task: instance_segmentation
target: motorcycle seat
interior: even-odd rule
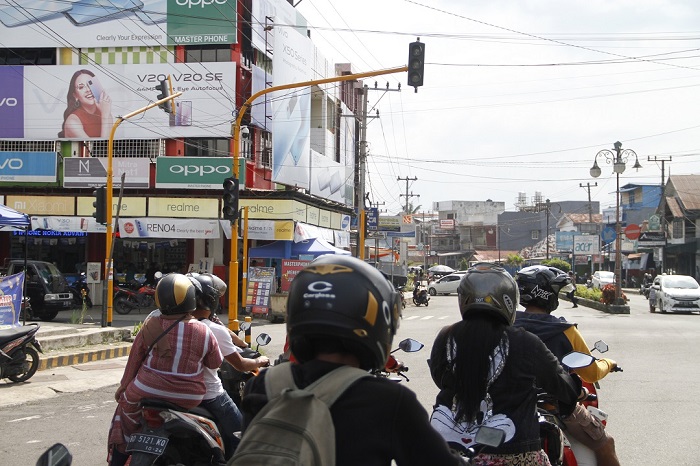
[[[215,418],[210,411],[205,408],[199,406],[188,410],[174,403],[159,399],[146,398],[140,401],[140,406],[148,408],[152,408],[169,409],[177,411],[186,412],[211,419]]]
[[[34,323],[33,325],[0,330],[0,347],[7,343],[11,341],[29,334],[38,330],[38,326]]]

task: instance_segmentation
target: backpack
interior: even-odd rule
[[[366,371],[348,366],[342,366],[323,376],[304,389],[300,389],[295,385],[292,374],[291,364],[283,364],[267,369],[265,377],[265,386],[268,402],[255,417],[244,433],[234,455],[227,466],[265,465],[270,466],[334,466],[336,461],[335,440],[335,431],[329,408],[340,395],[355,382],[361,378],[370,376]]]

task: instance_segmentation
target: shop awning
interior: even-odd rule
[[[0,229],[6,228],[11,229],[27,229],[30,225],[30,221],[29,216],[25,214],[12,209],[4,205],[0,204]]]
[[[289,255],[287,257],[287,244],[290,242],[282,241],[276,241],[263,246],[251,248],[248,253],[249,258],[276,258],[287,259],[296,258],[300,255],[312,255],[315,257],[326,254],[331,254],[350,255],[349,251],[337,248],[326,241],[322,238],[315,238],[315,239],[296,242],[291,242],[291,247]]]

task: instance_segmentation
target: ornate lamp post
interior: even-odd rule
[[[604,158],[607,164],[613,164],[613,171],[616,176],[616,228],[615,251],[615,300],[614,304],[625,304],[621,302],[621,233],[620,210],[620,174],[624,172],[626,168],[626,162],[631,156],[635,156],[635,163],[633,168],[637,169],[642,168],[638,160],[638,156],[633,150],[629,149],[622,150],[622,145],[619,141],[614,143],[614,152],[607,149],[602,150],[597,153],[595,157],[594,164],[590,170],[590,175],[595,178],[601,176],[601,169],[597,163],[597,158],[600,156]]]

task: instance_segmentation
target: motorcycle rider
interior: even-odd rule
[[[558,292],[567,292],[572,285],[569,275],[559,269],[543,265],[536,265],[521,269],[515,277],[520,293],[520,304],[525,307],[525,311],[517,313],[515,326],[523,328],[539,337],[560,361],[568,353],[574,351],[590,354],[589,348],[575,323],[568,322],[564,317],[557,317],[550,314],[559,306]],[[607,432],[603,424],[579,403],[572,414],[563,418],[567,428],[566,432],[594,451],[599,466],[619,466],[619,461],[615,452],[614,439]],[[596,382],[604,377],[618,365],[614,360],[602,358],[587,367],[573,370],[585,381],[591,383]]]
[[[562,410],[572,410],[582,392],[580,379],[567,373],[560,365],[555,357],[536,336],[513,326],[518,300],[518,288],[512,276],[502,267],[487,263],[477,263],[468,269],[458,286],[458,302],[462,320],[441,330],[435,339],[429,363],[432,378],[439,389],[431,424],[450,442],[463,447],[469,446],[475,433],[482,424],[503,430],[506,434],[504,443],[497,447],[484,448],[473,460],[474,465],[517,465],[526,466],[549,465],[549,459],[540,444],[540,429],[535,413],[539,386],[558,399]]]
[[[394,287],[377,269],[354,257],[328,254],[316,259],[297,274],[290,286],[287,308],[287,328],[292,351],[299,362],[291,366],[295,384],[302,389],[331,371],[344,365],[359,367],[367,371],[384,367],[400,320],[400,301]],[[444,466],[463,464],[461,459],[450,452],[444,440],[429,426],[427,412],[409,389],[388,379],[368,376],[355,382],[335,401],[330,411],[335,428],[336,466],[356,465],[389,466],[394,459],[398,466],[438,464]],[[241,406],[245,428],[268,401],[265,392],[265,370],[247,382]]]
[[[143,398],[155,398],[165,400],[187,409],[195,408],[202,400],[206,392],[202,368],[217,369],[223,361],[217,341],[209,328],[191,315],[196,308],[196,288],[187,276],[175,273],[167,275],[160,280],[156,289],[156,302],[161,314],[147,320],[135,337],[120,384],[115,394],[118,405],[111,423],[108,439],[109,455],[108,461],[110,466],[123,466],[129,458],[126,447],[129,437],[140,428],[141,410],[139,403]]]
[[[269,359],[265,356],[261,356],[255,359],[241,357],[238,347],[234,344],[227,328],[219,324],[212,322],[209,318],[219,302],[220,297],[227,290],[224,282],[213,274],[192,274],[186,275],[195,283],[197,303],[197,309],[193,312],[194,317],[207,325],[216,338],[225,361],[241,372],[249,372],[269,365]],[[225,458],[229,460],[241,440],[233,434],[241,429],[242,418],[240,411],[224,388],[217,374],[217,369],[204,368],[204,381],[207,387],[207,391],[200,405],[206,408],[213,414],[220,429],[225,449]]]

